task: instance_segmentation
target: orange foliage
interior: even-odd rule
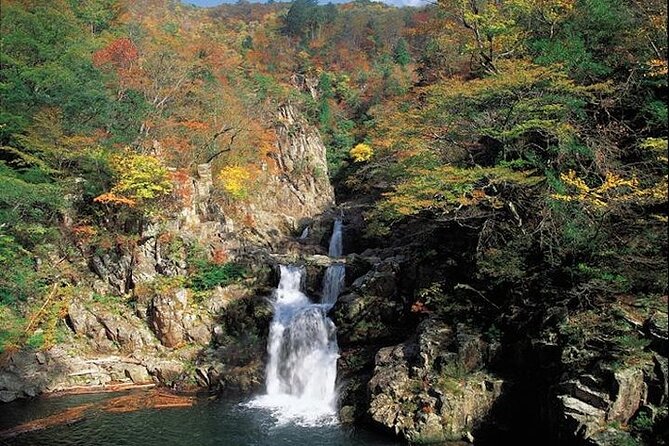
[[[120,38],[112,42],[104,48],[95,52],[92,58],[94,65],[98,67],[108,64],[113,65],[116,69],[127,68],[139,57],[138,50],[129,38]]]
[[[191,120],[187,120],[189,121],[183,121],[179,123],[181,126],[185,127],[190,130],[195,131],[205,131],[209,129],[210,128],[209,124],[206,123],[201,121]]]
[[[213,263],[221,265],[227,262],[229,258],[227,251],[224,248],[220,247],[215,247],[212,252],[211,258]]]
[[[89,225],[81,224],[83,225],[77,225],[72,228],[72,232],[75,237],[78,241],[83,243],[87,243],[97,234],[97,230],[93,226]]]
[[[174,183],[174,188],[173,192],[175,196],[179,198],[186,207],[192,205],[194,192],[192,183],[192,179],[188,172],[184,169],[179,169],[172,172],[171,175],[172,182]]]
[[[117,195],[111,192],[107,192],[95,198],[94,201],[105,204],[114,205],[123,205],[132,207],[136,205],[136,201],[128,198]]]

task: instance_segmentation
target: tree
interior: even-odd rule
[[[162,165],[161,161],[152,156],[135,154],[126,149],[126,153],[112,158],[112,166],[116,173],[117,181],[110,191],[95,198],[95,202],[132,206],[145,206],[156,200],[169,194],[172,189],[172,184],[168,170]]]
[[[91,34],[97,34],[109,28],[122,12],[122,7],[119,0],[68,0],[76,16],[83,20],[89,27]]]
[[[400,38],[397,42],[394,49],[393,56],[394,61],[401,66],[405,66],[411,62],[411,57],[408,50],[408,46],[406,41],[404,38]]]
[[[285,31],[288,35],[304,38],[308,37],[312,37],[318,25],[319,15],[319,8],[317,0],[296,0],[292,2],[287,14],[286,14],[284,27]]]

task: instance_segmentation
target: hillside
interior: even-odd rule
[[[345,264],[345,281],[323,316],[336,325],[338,421],[365,425],[415,443],[464,440],[480,445],[525,438],[529,444],[664,445],[668,431],[667,236],[667,5],[660,1],[569,0],[441,1],[419,8],[401,8],[364,0],[325,6],[312,0],[199,8],[171,0],[2,0],[0,77],[0,400],[6,401],[64,389],[153,383],[184,391],[248,395],[262,390],[271,349],[266,346],[277,307],[270,303],[284,264],[302,265],[304,293],[316,300],[324,299],[330,266]],[[343,255],[332,253],[333,223],[342,220]]]

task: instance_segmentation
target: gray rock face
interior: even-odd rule
[[[55,347],[45,352],[18,352],[9,356],[0,371],[0,401],[8,402],[18,398],[33,397],[43,392],[50,392],[85,386],[100,386],[112,383],[127,383],[144,384],[154,382],[149,374],[146,366],[139,360],[130,357],[111,355],[88,359],[77,356],[75,351],[67,351],[61,347]]]
[[[317,129],[309,124],[291,103],[280,105],[276,113],[275,129],[277,137],[276,150],[270,154],[274,165],[263,165],[264,188],[272,193],[257,194],[249,198],[249,205],[244,209],[254,222],[252,231],[249,235],[255,242],[273,246],[277,240],[277,235],[293,233],[302,227],[304,223],[321,214],[334,205],[334,193],[329,181],[325,147]]]
[[[669,353],[669,330],[667,313],[657,311],[648,318],[644,323],[644,330],[651,342],[651,347],[660,354],[666,357]]]
[[[557,387],[552,419],[556,424],[557,433],[560,438],[570,442],[587,440],[587,444],[597,445],[612,444],[606,442],[626,433],[609,429],[611,423],[626,425],[641,407],[649,403],[648,383],[660,384],[651,364],[636,366],[631,366],[616,370],[610,370],[599,377],[584,375],[575,380],[566,381]],[[658,396],[661,402],[666,395],[661,389]]]
[[[82,303],[75,300],[68,307],[68,317],[72,327],[76,333],[91,339],[97,351],[106,352],[118,350],[132,352],[156,345],[156,341],[142,321],[128,313],[124,314],[115,314],[111,310],[100,305],[92,305],[89,309]]]
[[[163,345],[171,348],[176,347],[185,342],[190,341],[203,345],[210,342],[212,334],[212,318],[207,312],[197,311],[188,304],[188,291],[182,288],[172,292],[158,294],[153,299],[148,312],[149,323],[154,332]]]
[[[644,382],[644,377],[643,370],[639,368],[628,368],[626,369],[618,370],[614,372],[613,401],[607,413],[607,419],[610,421],[617,421],[621,423],[625,423],[632,418],[642,403],[644,403],[646,398],[646,385]]]
[[[110,285],[114,289],[119,293],[126,293],[131,289],[132,285],[131,281],[132,271],[132,258],[129,253],[117,252],[112,252],[100,255],[95,255],[91,258],[90,263],[91,269]]]
[[[502,380],[479,369],[484,364],[478,359],[487,357],[488,346],[479,338],[474,342],[474,336],[470,333],[461,335],[467,342],[458,342],[459,332],[440,322],[428,320],[419,326],[416,338],[396,346],[383,348],[376,355],[373,375],[369,383],[370,401],[369,414],[374,421],[413,442],[422,443],[440,442],[471,437],[471,432],[483,419],[502,392]],[[480,351],[473,352],[477,345]]]
[[[404,302],[399,293],[398,275],[400,270],[401,258],[390,258],[378,263],[368,272],[354,281],[350,288],[350,292],[340,297],[334,308],[333,319],[339,330],[338,340],[341,345],[353,344],[361,342],[372,343],[377,341],[390,339],[402,328],[400,323],[405,313]]]

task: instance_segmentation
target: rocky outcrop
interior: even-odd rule
[[[472,432],[484,419],[502,393],[503,380],[481,369],[495,348],[482,341],[481,337],[474,334],[463,326],[454,329],[450,326],[429,318],[419,326],[416,337],[399,345],[383,348],[376,355],[374,372],[369,384],[370,399],[369,414],[373,421],[413,442],[426,443],[472,438]]]
[[[8,402],[18,398],[33,397],[44,392],[53,392],[82,387],[97,387],[112,384],[145,384],[154,382],[146,366],[139,360],[133,357],[113,355],[90,358],[79,356],[76,351],[68,350],[63,347],[56,347],[44,352],[17,352],[6,358],[0,373],[0,401]]]
[[[102,305],[89,302],[74,301],[68,307],[68,320],[74,332],[90,339],[97,351],[106,352],[119,350],[129,352],[139,351],[146,347],[154,347],[157,341],[142,321],[128,313],[115,312],[110,308],[106,308]]]
[[[272,193],[260,193],[250,197],[244,211],[248,218],[254,222],[249,237],[256,243],[275,246],[281,235],[291,234],[304,229],[306,223],[312,222],[314,218],[324,213],[334,205],[334,193],[328,177],[326,150],[317,129],[306,121],[293,104],[287,103],[278,107],[274,128],[277,136],[275,151],[269,153],[272,163],[263,165],[263,188]]]
[[[169,290],[154,296],[148,311],[148,318],[150,326],[163,345],[170,348],[178,346],[185,342],[194,342],[205,346],[211,340],[212,316],[206,311],[198,311],[189,304],[189,291],[183,288],[175,290]]]
[[[343,345],[363,342],[368,343],[391,340],[406,329],[403,325],[402,320],[406,312],[405,303],[399,288],[399,275],[403,257],[391,257],[375,264],[370,271],[355,280],[345,294],[339,298],[334,308],[333,319],[338,329],[338,341]]]
[[[628,434],[617,429],[611,429],[612,425],[627,425],[641,407],[666,402],[666,387],[662,388],[662,382],[666,383],[666,375],[662,376],[661,360],[656,356],[654,362],[617,369],[605,369],[595,375],[582,375],[576,379],[567,381],[557,386],[553,407],[550,416],[556,424],[556,436],[568,443],[585,442],[590,445],[606,445],[615,439]],[[660,391],[654,394],[652,400],[649,399],[649,385]]]
[[[216,319],[213,329],[214,337],[211,345],[200,353],[195,361],[195,378],[200,385],[216,392],[246,393],[259,390],[264,382],[264,359],[266,352],[266,339],[272,314],[272,307],[267,296],[245,293],[237,293],[234,299],[227,301],[225,308]]]

